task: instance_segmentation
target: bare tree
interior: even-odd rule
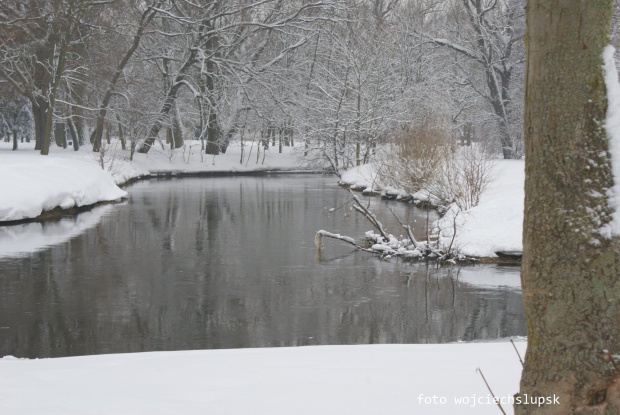
[[[129,46],[122,56],[114,71],[108,79],[104,94],[98,107],[99,108],[96,119],[96,124],[92,139],[94,152],[100,152],[104,123],[110,102],[115,92],[115,88],[129,61],[137,49],[148,25],[155,17],[159,8],[165,2],[162,0],[155,0],[150,3],[144,3],[139,7],[143,10],[137,23],[134,35]],[[111,53],[117,53],[115,50]],[[128,6],[125,10],[129,10]]]
[[[523,35],[523,5],[521,0],[461,0],[453,3],[444,2],[445,22],[442,26],[437,25],[428,31],[417,31],[418,35],[423,39],[448,49],[455,55],[452,64],[457,69],[455,79],[460,85],[470,87],[480,95],[492,109],[498,128],[498,133],[504,158],[508,159],[515,158],[514,121],[521,118],[512,116],[511,110],[518,110],[511,95],[513,91],[512,85],[515,70],[523,61],[521,44]]]
[[[35,123],[36,149],[40,149],[42,155],[48,154],[50,143],[55,104],[65,79],[73,73],[79,73],[82,69],[79,63],[74,60],[74,47],[83,40],[83,33],[79,30],[84,27],[83,21],[93,9],[103,7],[106,3],[93,0],[57,0],[53,1],[37,0],[24,1],[8,0],[0,3],[0,31],[3,35],[0,44],[0,77],[7,81],[18,93],[30,100]]]

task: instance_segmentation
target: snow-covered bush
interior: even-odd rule
[[[379,155],[378,172],[378,177],[382,186],[390,186],[403,189],[411,195],[426,188],[433,179],[435,173],[449,156],[448,131],[441,122],[426,121],[428,122],[408,127],[393,137],[392,141],[383,147]]]
[[[479,203],[480,197],[493,179],[492,173],[494,160],[477,142],[470,146],[459,146],[451,140],[448,128],[440,122],[427,122],[427,123],[412,127],[395,136],[394,140],[382,150],[378,171],[378,177],[381,185],[404,189],[410,195],[421,191],[429,195],[430,199],[446,205],[454,203],[462,210],[467,210]]]
[[[432,195],[448,204],[453,202],[463,211],[478,205],[481,196],[493,179],[492,173],[495,162],[480,146],[459,146],[447,157],[428,183],[426,189]]]

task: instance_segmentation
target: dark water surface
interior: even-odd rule
[[[358,214],[343,206],[349,194],[335,184],[334,177],[311,175],[284,175],[267,177],[216,177],[142,181],[127,188],[131,198],[124,204],[104,207],[53,223],[34,223],[0,228],[0,356],[47,357],[142,351],[331,344],[402,343],[438,343],[526,335],[517,267],[489,266],[458,269],[383,261],[335,241],[324,239],[323,255],[317,256],[313,241],[316,230],[323,229],[361,238],[371,225]],[[389,206],[423,234],[427,214],[402,203],[373,198],[370,202],[391,232],[401,233],[386,207]]]

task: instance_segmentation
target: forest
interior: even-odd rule
[[[84,146],[99,152],[102,141],[116,136],[129,151],[147,152],[154,144],[179,149],[186,140],[200,140],[205,154],[223,154],[231,140],[275,141],[280,146],[303,140],[305,162],[326,165],[336,172],[370,161],[377,151],[377,144],[388,142],[414,126],[431,124],[452,140],[485,142],[496,153],[507,159],[522,157],[522,91],[524,64],[524,1],[514,0],[400,0],[219,0],[215,1],[59,0],[7,0],[0,3],[0,133],[7,141],[36,140],[36,150],[47,155],[50,144]]]

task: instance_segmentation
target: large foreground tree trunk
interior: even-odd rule
[[[521,274],[528,338],[528,346],[519,394],[514,397],[516,414],[620,414],[620,309],[620,260],[618,238],[605,237],[600,229],[611,220],[611,209],[606,196],[613,183],[608,139],[604,128],[607,106],[606,90],[602,70],[602,52],[608,41],[612,0],[589,1],[575,0],[527,0],[527,58],[524,125],[526,165],[523,266]],[[533,399],[546,399],[542,405],[525,404]]]

